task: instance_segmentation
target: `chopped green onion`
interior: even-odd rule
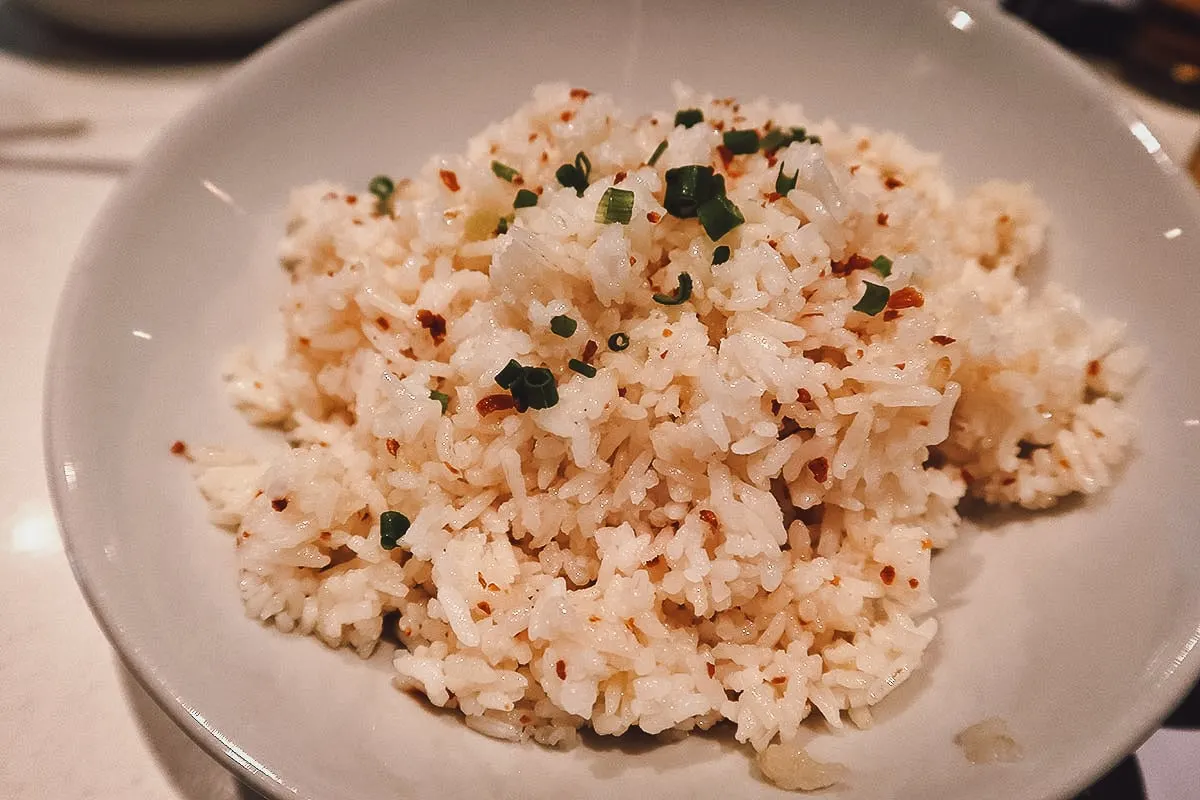
[[[564,164],[557,169],[555,175],[557,180],[562,186],[576,189],[578,196],[582,196],[589,183],[589,179],[592,166],[590,160],[583,152],[578,152],[573,164]]]
[[[436,400],[441,404],[442,410],[442,414],[446,413],[450,399],[449,395],[436,390],[432,390],[429,395],[430,399]]]
[[[384,175],[378,175],[371,179],[368,184],[368,191],[377,198],[376,212],[380,214],[390,213],[391,207],[391,203],[395,190],[394,182],[388,177]]]
[[[697,165],[688,165],[667,170],[665,174],[666,186],[663,205],[669,213],[679,218],[696,217],[698,206],[718,194],[724,194],[724,180],[722,176],[716,176],[712,167]]]
[[[519,410],[523,407],[537,409],[549,408],[557,404],[559,398],[554,377],[549,369],[543,368],[526,368],[520,380],[512,386],[511,390]]]
[[[407,532],[411,526],[410,520],[403,514],[399,512],[389,510],[383,512],[380,516],[380,546],[386,550],[392,550],[397,546],[399,541]]]
[[[495,377],[495,382],[503,389],[509,389],[524,374],[525,368],[513,358],[508,363]]]
[[[538,195],[533,191],[526,189],[520,189],[516,194],[513,204],[513,208],[516,209],[536,206],[538,202]]]
[[[789,133],[792,141],[804,141],[807,137],[807,132],[805,127],[800,126],[800,127],[791,127]]]
[[[723,133],[723,144],[732,154],[751,154],[756,152],[759,148],[760,139],[757,131],[752,129],[732,130]]]
[[[853,306],[853,310],[874,316],[884,309],[890,296],[890,291],[887,287],[869,282],[865,282],[865,290],[861,299]]]
[[[578,359],[570,359],[567,366],[572,370],[588,378],[594,378],[598,372],[596,368]]]
[[[615,352],[619,352],[628,348],[630,344],[630,337],[625,332],[618,332],[613,334],[608,338],[607,343],[609,349]]]
[[[880,255],[871,262],[872,267],[884,277],[888,277],[890,275],[893,263],[891,259],[883,255]]]
[[[816,135],[811,135],[807,137],[807,138],[810,143],[815,144],[821,144],[822,142],[821,138]]]
[[[632,217],[634,195],[633,191],[609,187],[604,193],[598,205],[595,217],[595,222],[606,224],[613,223],[628,224]]]
[[[775,186],[775,192],[781,196],[785,196],[797,186],[799,169],[790,177],[785,175],[783,166],[781,163]]]
[[[723,194],[711,199],[702,204],[697,211],[701,224],[712,241],[717,241],[729,232],[740,225],[745,221],[741,211]]]
[[[693,286],[693,282],[691,276],[686,272],[681,272],[678,277],[678,287],[671,295],[655,294],[651,298],[656,302],[663,305],[679,305],[687,301],[691,297]]]
[[[731,250],[729,246],[721,245],[714,250],[712,261],[713,266],[723,264],[728,261],[731,255]]]
[[[665,152],[668,146],[668,142],[664,139],[656,148],[647,163],[650,166],[654,166],[663,153]]]
[[[552,332],[558,336],[564,338],[570,338],[576,332],[578,324],[576,320],[566,315],[556,315],[550,321],[550,327]]]
[[[510,183],[519,176],[519,172],[515,169],[498,161],[494,160],[491,163],[491,170],[496,176]]]
[[[507,233],[510,226],[514,220],[514,216],[512,215],[500,217],[497,224],[496,233],[498,235],[503,235]]]
[[[674,125],[689,128],[703,121],[704,117],[703,112],[698,109],[686,109],[675,112]]]

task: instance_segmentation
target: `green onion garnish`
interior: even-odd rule
[[[634,195],[633,191],[609,187],[605,191],[598,205],[595,217],[595,222],[606,224],[613,223],[628,224],[632,217]]]
[[[745,221],[741,211],[723,194],[711,199],[702,204],[697,211],[701,224],[712,241],[717,241]]]
[[[656,302],[663,305],[679,305],[687,301],[691,297],[693,286],[693,282],[691,276],[686,272],[681,272],[678,277],[678,285],[675,291],[671,295],[655,294],[651,298]]]
[[[576,320],[566,315],[556,315],[550,321],[550,327],[552,332],[558,336],[564,338],[570,338],[576,332],[578,324]]]
[[[510,226],[514,220],[514,215],[509,215],[500,217],[497,224],[496,233],[498,235],[503,235],[507,233]]]
[[[613,334],[608,338],[607,343],[609,349],[615,352],[619,352],[628,348],[630,344],[630,339],[627,333],[622,332],[618,332]]]
[[[519,172],[515,169],[498,161],[494,160],[491,163],[491,170],[496,176],[511,183],[519,176]]]
[[[890,296],[890,290],[884,286],[865,282],[865,290],[861,299],[853,306],[853,310],[874,316],[884,309]]]
[[[723,144],[732,154],[748,154],[755,153],[759,148],[760,139],[757,131],[752,129],[732,130],[723,133]]]
[[[526,368],[522,377],[511,389],[519,411],[523,407],[537,409],[549,408],[557,404],[559,398],[554,377],[550,370],[544,368]]]
[[[555,175],[557,180],[562,186],[576,189],[578,196],[582,196],[589,183],[589,179],[592,166],[590,160],[583,152],[578,152],[573,164],[564,164],[557,169]]]
[[[596,368],[578,359],[570,359],[567,366],[572,370],[588,378],[594,378],[597,373]]]
[[[508,363],[495,377],[495,382],[503,389],[509,389],[523,375],[525,368],[513,358]]]
[[[402,513],[390,510],[383,512],[380,516],[380,542],[382,549],[391,550],[397,546],[399,541],[407,532],[411,525],[410,520]]]
[[[760,146],[763,151],[770,154],[784,146],[790,142],[790,137],[781,130],[776,128],[772,128],[763,136],[760,142]]]
[[[731,251],[730,247],[723,245],[717,247],[714,251],[712,259],[712,265],[719,265],[728,261],[731,255]]]
[[[450,399],[449,395],[436,390],[432,390],[429,395],[430,399],[437,400],[441,405],[442,409],[441,413],[445,414],[447,410]]]
[[[686,109],[675,112],[674,125],[689,128],[703,121],[704,117],[703,112],[698,109]]]
[[[536,206],[538,202],[538,195],[533,191],[526,189],[520,189],[516,194],[513,204],[513,208],[516,209]]]
[[[665,174],[666,187],[663,204],[667,211],[678,218],[690,218],[696,216],[698,207],[706,201],[719,194],[724,194],[724,180],[722,176],[716,176],[712,167],[697,165],[688,165],[667,170]]]
[[[821,138],[816,135],[809,135],[807,138],[810,143],[815,144],[821,144],[822,142]]]
[[[883,255],[880,255],[871,262],[872,267],[884,277],[888,277],[890,275],[893,263],[891,259]]]
[[[785,196],[796,187],[799,170],[797,169],[795,173],[790,177],[785,175],[783,166],[781,163],[775,186],[775,192],[781,196]]]
[[[368,184],[368,191],[377,198],[376,213],[381,214],[390,213],[391,209],[391,203],[395,190],[394,182],[388,177],[384,175],[378,175],[371,179]]]
[[[664,139],[656,148],[647,163],[650,166],[654,166],[663,153],[665,152],[668,146],[667,140]]]

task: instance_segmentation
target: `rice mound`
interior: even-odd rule
[[[1043,244],[1047,211],[1026,186],[991,181],[956,197],[933,155],[917,151],[898,135],[808,120],[797,105],[715,99],[677,86],[678,108],[702,109],[703,123],[675,127],[672,112],[627,116],[606,96],[548,84],[514,115],[471,138],[465,154],[434,158],[411,180],[398,181],[390,210],[370,195],[323,183],[294,191],[281,259],[291,281],[282,305],[286,352],[277,360],[239,350],[225,375],[235,402],[253,422],[285,430],[276,450],[257,454],[194,447],[197,479],[217,522],[234,530],[247,615],[369,656],[388,627],[402,643],[394,654],[395,684],[462,712],[469,727],[493,737],[566,746],[584,725],[600,733],[687,731],[728,720],[757,751],[792,742],[814,708],[832,728],[870,725],[872,708],[916,670],[936,630],[929,557],[954,540],[963,496],[1036,509],[1107,485],[1130,440],[1133,420],[1118,402],[1136,374],[1140,353],[1121,344],[1123,325],[1086,315],[1075,297],[1052,284],[1033,294],[1019,279]],[[663,207],[665,170],[689,164],[714,165],[746,221],[720,240],[732,255],[714,266],[714,243],[695,219],[678,219]],[[504,393],[494,378],[511,359],[553,371],[560,400],[551,409],[480,411],[480,400]],[[809,136],[770,154],[734,155],[721,150],[722,130],[806,126]],[[634,192],[629,224],[596,222],[597,204],[612,185]],[[554,178],[581,151],[591,160],[590,184],[580,196]],[[413,521],[395,550],[381,547],[379,516],[392,509]],[[871,282],[891,289],[890,307],[874,316],[854,309]],[[669,306],[651,298],[674,291],[685,271],[695,283],[690,300]],[[595,341],[594,378],[567,369]],[[568,339],[550,331],[558,314],[579,323]],[[518,187],[539,194],[536,206],[512,210]],[[892,259],[890,276],[862,266],[880,254]],[[783,198],[774,192],[780,169],[798,181]],[[492,172],[493,160],[517,170],[519,187]],[[610,350],[608,338],[626,332],[628,349]],[[663,139],[668,145],[653,168],[646,163]]]

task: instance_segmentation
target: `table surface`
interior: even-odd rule
[[[111,799],[216,800],[257,798],[185,736],[124,670],[87,608],[68,567],[51,508],[42,466],[42,378],[56,303],[75,252],[91,222],[124,173],[168,120],[197,101],[233,61],[165,65],[160,61],[102,56],[31,23],[0,1],[0,129],[15,113],[34,112],[58,120],[75,132],[53,137],[0,138],[0,258],[6,303],[0,318],[0,371],[21,378],[0,382],[0,407],[6,411],[0,435],[0,556],[10,567],[0,586],[0,798],[15,800],[49,797]],[[1200,796],[1200,732],[1164,729],[1155,734],[1137,753],[1149,800],[1194,800]],[[1173,158],[1184,161],[1200,133],[1200,115],[1174,108],[1118,85],[1118,94],[1139,112]]]

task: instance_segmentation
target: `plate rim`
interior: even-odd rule
[[[45,369],[41,407],[43,461],[54,513],[70,568],[87,606],[123,665],[150,697],[199,747],[250,788],[273,800],[312,797],[299,785],[254,758],[192,706],[146,651],[130,640],[122,623],[107,605],[107,593],[75,546],[76,536],[67,525],[68,507],[73,502],[69,477],[63,473],[69,446],[63,437],[60,415],[54,410],[63,405],[61,383],[76,315],[72,313],[86,302],[87,267],[106,246],[108,230],[127,214],[139,196],[139,187],[171,163],[171,145],[199,121],[213,115],[230,94],[236,94],[261,73],[286,64],[291,53],[338,35],[361,19],[396,4],[393,0],[359,0],[331,5],[277,37],[217,79],[200,100],[181,112],[162,129],[97,213],[75,255],[56,306]],[[1064,81],[1076,84],[1123,124],[1164,180],[1178,206],[1189,209],[1192,220],[1200,224],[1200,196],[1158,144],[1144,122],[1093,69],[1024,22],[985,0],[957,0],[957,4],[921,0],[922,4],[940,6],[949,13],[961,9],[985,23],[991,34],[1012,43],[1020,55],[1041,54]],[[1142,696],[1123,711],[1129,733],[1091,750],[1079,750],[1069,767],[1043,785],[1047,798],[1079,792],[1137,749],[1156,730],[1200,676],[1200,654],[1191,652],[1200,642],[1200,619],[1193,621],[1191,638],[1175,659],[1175,668],[1158,680],[1159,693]]]

